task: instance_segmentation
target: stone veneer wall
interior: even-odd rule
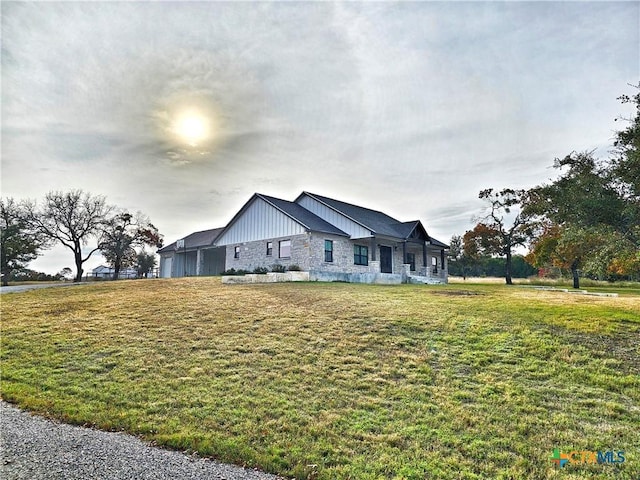
[[[297,265],[304,271],[315,271],[338,272],[349,274],[359,274],[379,272],[379,250],[376,251],[376,262],[371,262],[370,239],[351,240],[341,236],[317,233],[305,234],[243,243],[237,245],[241,248],[239,260],[234,258],[234,245],[226,245],[226,269],[243,269],[251,272],[258,267],[265,267],[271,270],[273,264],[279,264],[284,266]],[[431,258],[436,256],[438,263],[438,277],[442,277],[442,270],[440,266],[440,251],[429,249],[427,259],[428,263],[426,272],[422,264],[422,247],[409,246],[408,252],[415,254],[416,262],[416,270],[414,274],[419,275],[434,276],[431,272]],[[393,248],[393,274],[398,275],[406,274],[403,262],[402,244],[397,244],[380,240],[375,244],[386,245]],[[369,247],[369,266],[354,265],[354,245],[363,245]],[[291,240],[291,258],[279,258],[279,244],[280,240]],[[324,240],[333,240],[333,262],[324,262]],[[273,253],[270,257],[266,255],[267,240],[273,242]]]
[[[309,234],[297,235],[242,243],[237,245],[231,244],[226,246],[226,269],[228,270],[232,268],[236,270],[241,269],[251,271],[258,267],[265,267],[271,270],[272,265],[277,264],[287,267],[293,265],[297,265],[304,271],[309,271]],[[279,258],[279,242],[284,240],[291,240],[291,256],[288,258]],[[268,240],[273,243],[273,252],[271,256],[267,256],[266,252]],[[234,247],[240,246],[240,258],[234,258]]]
[[[310,270],[318,270],[332,272],[355,273],[367,273],[372,271],[371,258],[371,252],[369,252],[369,265],[367,266],[354,264],[354,245],[358,245],[369,246],[369,239],[364,239],[361,241],[353,240],[340,236],[311,233]],[[333,240],[333,262],[324,262],[324,244],[325,240]]]

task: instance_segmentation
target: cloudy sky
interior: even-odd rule
[[[25,3],[2,1],[2,197],[39,199],[48,191],[78,188],[106,196],[110,203],[149,215],[169,242],[194,231],[225,225],[255,191],[291,200],[305,190],[384,211],[402,221],[421,219],[430,234],[444,241],[471,228],[482,204],[476,197],[480,188],[529,187],[554,177],[553,159],[574,151],[593,150],[606,157],[618,124],[613,119],[631,112],[616,99],[640,79],[640,2],[600,2],[236,3],[61,2]],[[32,268],[52,272],[73,264],[71,253],[57,248],[32,263]],[[98,255],[86,265],[92,268],[103,261]]]

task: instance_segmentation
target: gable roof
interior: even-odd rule
[[[296,200],[296,202],[306,195],[322,203],[337,212],[371,231],[373,234],[398,238],[407,239],[416,228],[420,228],[428,240],[430,238],[420,221],[402,222],[382,212],[362,207],[308,192],[303,192]]]
[[[401,222],[379,211],[369,209],[315,194],[308,192],[304,192],[296,199],[296,203],[302,196],[306,195],[324,204],[334,210],[375,233],[381,235],[398,236],[396,231],[390,226]]]
[[[393,227],[398,233],[401,238],[408,239],[417,229],[427,240],[431,238],[430,237],[422,225],[422,223],[418,220],[406,222],[396,224],[398,225],[393,225]]]
[[[349,235],[323,219],[296,203],[261,194],[255,195],[261,198],[297,222],[308,230],[323,233],[333,234],[343,236],[349,236]]]
[[[372,232],[373,234],[408,240],[417,228],[433,246],[448,249],[449,246],[428,235],[425,228],[419,220],[401,222],[382,212],[362,207],[308,192],[303,192],[292,202],[263,194],[255,193],[225,227],[195,232],[185,237],[185,249],[190,249],[214,245],[215,241],[234,224],[257,198],[267,203],[307,230],[317,232],[349,237],[350,235],[302,206],[297,202],[305,195],[319,202]],[[176,241],[156,251],[162,253],[176,251]]]
[[[219,235],[223,230],[222,227],[213,229],[195,232],[184,237],[185,245],[185,249],[195,248],[205,246],[211,246]],[[163,253],[177,250],[177,241],[176,241],[158,250],[157,253]]]
[[[451,247],[450,246],[432,237],[430,237],[430,244],[436,247],[439,247],[444,249],[448,249]]]

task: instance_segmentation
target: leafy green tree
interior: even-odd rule
[[[147,245],[159,248],[162,246],[162,238],[157,229],[147,217],[138,212],[135,216],[123,210],[107,221],[103,230],[101,240],[98,247],[107,261],[114,269],[113,280],[117,279],[121,269],[135,264],[137,260],[136,247]]]
[[[19,203],[12,198],[0,199],[0,258],[2,278],[2,285],[6,286],[11,275],[15,271],[24,269],[28,264],[38,256],[41,249],[47,246],[45,238],[33,229],[29,221],[28,206],[25,202]]]
[[[548,224],[543,233],[532,242],[530,252],[527,258],[530,263],[538,267],[547,267],[552,266],[571,272],[574,288],[579,288],[579,273],[586,265],[587,271],[597,276],[596,269],[602,264],[593,262],[596,257],[594,253],[600,251],[610,238],[610,232],[607,227],[599,226],[582,227],[574,224],[568,224],[561,226],[554,224]]]
[[[573,153],[562,159],[555,159],[554,167],[558,169],[566,169],[554,182],[533,188],[529,192],[529,198],[524,211],[526,215],[539,217],[546,226],[545,231],[534,243],[530,257],[535,265],[541,266],[542,262],[547,261],[556,266],[571,270],[574,288],[579,288],[580,269],[587,267],[590,272],[607,270],[613,258],[607,252],[611,252],[610,246],[615,244],[622,248],[620,254],[632,247],[630,240],[620,242],[618,238],[629,238],[633,228],[626,213],[628,203],[612,183],[608,165],[595,159],[592,152]]]
[[[472,258],[484,255],[490,256],[495,255],[504,257],[504,273],[506,284],[512,285],[512,276],[513,248],[526,245],[534,233],[536,225],[529,216],[523,213],[522,206],[528,198],[526,190],[517,190],[506,188],[500,191],[489,189],[482,190],[479,194],[479,198],[486,200],[488,204],[488,211],[481,221],[473,230],[466,232],[464,238],[465,252]]]
[[[45,197],[43,204],[39,209],[35,204],[30,204],[28,213],[30,222],[37,233],[53,241],[60,243],[73,252],[76,271],[75,282],[81,281],[83,273],[83,265],[99,247],[95,247],[86,254],[83,253],[83,247],[87,246],[90,239],[99,237],[105,225],[107,218],[113,207],[107,205],[104,196],[94,196],[81,190],[71,190],[67,192],[56,191],[49,192]]]
[[[623,190],[625,196],[634,200],[637,202],[640,198],[640,83],[634,87],[636,91],[635,95],[623,95],[618,98],[623,104],[631,104],[635,106],[635,111],[633,117],[627,119],[621,118],[616,120],[627,121],[628,126],[617,132],[614,140],[615,154],[613,165],[613,174],[619,185]],[[640,226],[640,220],[635,223]]]
[[[156,267],[157,263],[155,254],[147,252],[144,249],[138,253],[136,259],[136,266],[137,272],[139,277],[147,278],[149,273]]]
[[[465,253],[463,239],[461,236],[453,235],[450,241],[450,246],[449,255],[450,259],[449,268],[449,274],[461,276],[465,279],[471,272],[473,267],[477,260],[477,259],[472,258]]]
[[[635,248],[635,255],[626,249],[613,261],[612,270],[640,275],[640,268],[636,265],[640,264],[640,83],[635,87],[636,95],[623,95],[618,98],[624,104],[631,104],[636,108],[632,118],[621,118],[616,120],[626,121],[628,125],[616,133],[614,144],[615,149],[612,168],[610,173],[612,182],[617,188],[625,202],[625,207],[623,213],[626,223],[625,228],[621,232]]]

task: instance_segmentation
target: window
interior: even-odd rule
[[[240,257],[240,246],[235,246],[234,249],[234,257],[235,259],[239,259]]]
[[[368,246],[354,245],[354,264],[368,266]]]
[[[327,262],[333,262],[333,241],[331,240],[325,240],[324,243],[324,261]]]
[[[415,271],[416,269],[415,258],[415,254],[413,253],[407,253],[407,263],[411,264],[410,265],[410,271]]]
[[[266,255],[268,256],[272,256],[273,252],[273,242],[267,242],[266,247]]]
[[[436,257],[433,257],[431,258],[432,262],[432,269],[434,274],[438,274],[437,259]]]
[[[291,240],[284,240],[279,242],[279,258],[289,258],[291,255]]]

